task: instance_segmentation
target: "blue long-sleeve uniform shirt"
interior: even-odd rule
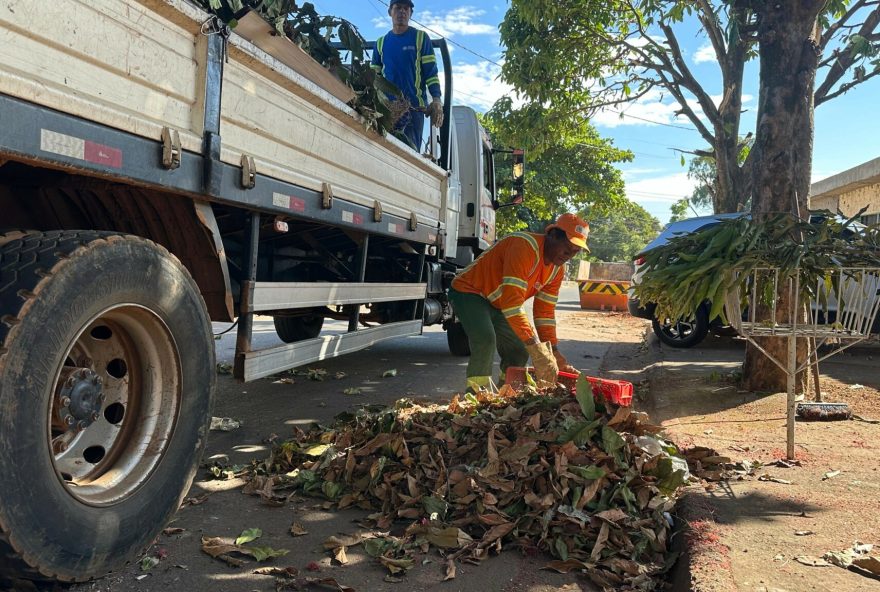
[[[422,112],[415,109],[424,108],[428,103],[427,90],[434,97],[440,98],[441,94],[436,60],[430,38],[423,31],[410,27],[402,34],[396,34],[392,31],[379,38],[373,53],[372,67],[397,86],[411,105],[411,109],[396,122],[395,129],[403,134],[417,151],[421,150],[425,116]]]
[[[428,102],[427,90],[432,97],[441,97],[437,63],[430,38],[425,32],[410,26],[405,33],[399,34],[390,31],[378,39],[372,58],[371,66],[399,88],[414,108],[425,107]]]

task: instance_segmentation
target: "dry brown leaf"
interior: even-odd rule
[[[456,575],[456,567],[453,559],[448,559],[446,562],[446,574],[443,580],[444,581],[455,579]]]
[[[287,567],[283,568],[277,567],[264,567],[253,570],[252,574],[260,575],[264,575],[285,578],[296,578],[299,574],[299,570],[294,567]]]
[[[181,508],[188,506],[200,505],[207,501],[209,497],[210,493],[204,493],[197,496],[185,498],[181,504]]]
[[[337,590],[339,592],[357,592],[354,588],[341,584],[334,578],[304,578],[304,582],[309,586],[329,587],[329,588]]]
[[[856,567],[867,571],[875,575],[880,576],[880,558],[872,556],[865,557],[857,557],[852,560],[852,565]]]
[[[344,565],[348,563],[348,560],[346,551],[346,547],[342,546],[344,547],[339,547],[333,550],[334,560],[338,562],[339,564]]]
[[[414,566],[414,560],[410,559],[398,559],[381,556],[378,559],[389,571],[392,574],[402,573],[410,569]]]
[[[253,552],[246,548],[241,546],[225,542],[221,538],[213,537],[202,537],[201,541],[202,547],[202,551],[214,558],[221,560],[234,567],[240,567],[246,563],[242,560],[231,556],[232,553],[237,553],[249,556],[253,556]]]
[[[597,517],[610,522],[615,523],[628,518],[629,516],[621,509],[616,508],[596,513],[595,516]]]
[[[608,540],[610,528],[608,522],[603,521],[600,530],[593,547],[590,558],[595,562],[600,558],[602,550],[604,549]]]
[[[294,522],[290,527],[289,531],[291,535],[296,537],[301,536],[308,534],[308,532],[300,522]]]
[[[493,527],[483,535],[479,542],[481,546],[485,546],[497,540],[502,538],[511,532],[517,524],[514,522],[510,522],[508,523],[500,524]]]
[[[589,569],[595,566],[573,558],[570,558],[564,561],[558,560],[551,561],[541,568],[544,569],[555,571],[559,573],[568,573],[574,570]]]

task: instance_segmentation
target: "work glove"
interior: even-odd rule
[[[443,104],[440,97],[434,97],[428,108],[428,112],[430,117],[431,125],[438,128],[442,127],[444,118],[443,113]]]
[[[538,388],[554,387],[557,383],[558,377],[558,366],[552,351],[552,347],[550,343],[546,342],[538,342],[540,343],[526,344],[525,346],[531,358],[536,374]]]
[[[580,374],[580,372],[571,365],[568,362],[564,355],[556,349],[553,349],[552,352],[556,361],[558,369],[561,371],[570,373],[575,374]]]

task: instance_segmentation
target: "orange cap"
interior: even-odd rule
[[[556,222],[546,227],[545,232],[555,228],[559,228],[565,232],[569,242],[581,248],[588,250],[587,239],[589,232],[589,224],[574,214],[566,213],[560,216]]]

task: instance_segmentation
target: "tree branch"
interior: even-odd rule
[[[822,52],[840,29],[846,25],[848,20],[854,16],[854,14],[867,5],[869,5],[869,0],[857,0],[843,16],[835,22],[831,24],[827,30],[822,35],[819,44],[819,48]],[[870,2],[872,5],[874,2]]]
[[[681,112],[689,118],[703,138],[711,146],[715,146],[715,136],[705,125],[692,109],[681,91],[681,87],[676,83],[667,79],[663,73],[659,71],[658,76],[661,80],[661,84],[675,97],[681,108]]]
[[[698,18],[704,27],[717,56],[722,69],[722,73],[726,78],[727,62],[727,52],[723,32],[708,0],[698,0],[699,12]]]
[[[832,89],[860,57],[849,51],[838,52],[837,58],[830,66],[826,77],[814,94],[814,105],[818,105],[828,100],[830,96],[839,96],[840,92],[831,93]],[[859,34],[866,38],[872,36],[880,23],[880,7],[873,9],[867,16]],[[856,4],[864,5],[867,0],[859,0]],[[855,84],[849,83],[848,89],[860,82],[856,81]]]
[[[664,23],[660,23],[660,27],[669,42],[669,47],[672,58],[680,74],[682,81],[679,83],[694,94],[708,119],[712,122],[713,126],[721,123],[720,114],[711,98],[697,81],[685,63],[680,47],[673,31],[670,26]]]
[[[851,89],[880,74],[880,70],[874,70],[858,80],[854,80],[848,83],[843,84],[835,92],[824,95],[820,98],[815,98],[815,106],[817,106],[841,95],[847,92]]]

